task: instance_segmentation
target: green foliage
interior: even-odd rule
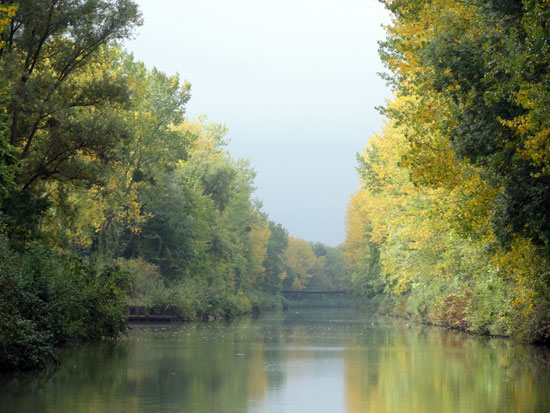
[[[475,286],[472,292],[472,300],[469,309],[469,315],[468,320],[471,325],[471,330],[482,334],[505,335],[510,334],[507,329],[505,320],[509,312],[508,308],[511,300],[510,293],[510,289],[505,280],[497,276],[488,276]]]
[[[407,1],[389,0],[384,2],[395,16],[386,41],[381,46],[381,56],[393,74],[396,97],[383,111],[390,119],[381,136],[374,136],[360,159],[359,171],[363,186],[350,202],[346,251],[353,289],[367,302],[375,302],[382,291],[390,299],[391,313],[423,321],[484,334],[507,335],[528,342],[547,341],[550,319],[546,312],[549,305],[548,280],[550,225],[548,114],[550,54],[547,25],[550,9],[546,1],[457,1],[453,0]]]
[[[284,299],[283,306],[285,308],[348,308],[352,306],[352,299],[347,295],[313,294],[315,295],[304,295],[300,297],[290,297]]]
[[[367,245],[362,258],[362,265],[356,269],[350,276],[351,285],[354,293],[364,298],[373,298],[378,295],[383,293],[384,287],[384,283],[382,280],[382,271],[380,261],[380,247],[377,243],[367,241]]]
[[[53,200],[51,183],[56,183],[66,188],[81,184],[88,185],[98,179],[97,175],[105,161],[112,158],[115,145],[127,135],[124,125],[114,108],[124,104],[128,98],[128,86],[124,78],[117,75],[113,65],[116,61],[107,44],[128,37],[140,20],[136,5],[131,0],[78,0],[66,4],[52,0],[5,2],[7,6],[17,4],[17,10],[8,28],[0,33],[0,77],[3,83],[0,98],[7,100],[6,144],[0,144],[3,152],[7,148],[10,157],[18,162],[8,162],[9,172],[17,186],[9,191],[8,202],[2,205],[2,212],[9,217],[17,243],[25,243],[37,235],[28,222],[22,222],[20,210],[24,210],[29,198],[31,204]],[[36,209],[35,214],[43,214],[45,210]]]
[[[445,103],[446,109],[438,111],[434,126],[445,132],[450,140],[455,155],[483,168],[494,186],[504,188],[494,211],[493,228],[500,241],[508,245],[517,235],[530,238],[547,257],[550,250],[550,223],[548,186],[550,182],[548,164],[548,115],[550,51],[548,44],[547,22],[550,17],[550,8],[545,1],[481,1],[471,0],[466,2],[447,1],[413,2],[414,6],[397,2],[388,2],[398,17],[381,55],[395,74],[399,93],[421,96],[418,112],[433,99]],[[403,112],[392,112],[391,116],[404,122],[407,115]]]
[[[143,306],[148,311],[169,311],[182,320],[228,318],[255,310],[280,306],[288,237],[285,229],[269,220],[252,197],[254,173],[246,161],[233,160],[225,148],[225,126],[206,123],[204,118],[195,121],[184,118],[185,107],[190,97],[190,83],[149,68],[118,47],[117,41],[127,38],[141,19],[135,3],[129,0],[77,0],[69,2],[24,0],[0,5],[0,228],[3,258],[0,291],[2,347],[0,365],[14,370],[42,367],[52,357],[56,346],[72,342],[117,336],[125,328],[124,304]],[[100,263],[117,262],[117,267]]]
[[[281,292],[282,288],[282,280],[281,276],[285,273],[285,268],[284,254],[288,246],[288,234],[282,225],[269,220],[269,228],[271,233],[267,247],[267,253],[264,265],[266,269],[265,284],[266,291],[273,293]]]
[[[0,369],[5,370],[19,369],[24,370],[42,367],[48,362],[55,359],[55,347],[63,344],[87,340],[97,340],[103,338],[115,338],[126,328],[126,319],[123,298],[129,289],[129,279],[126,273],[119,271],[116,266],[87,263],[73,256],[59,255],[44,247],[35,243],[24,255],[11,250],[5,237],[1,236],[0,245]]]
[[[8,126],[8,117],[6,113],[7,103],[5,96],[2,92],[6,88],[2,81],[0,81],[0,206],[2,205],[1,201],[8,196],[9,192],[15,189],[14,178],[17,163],[16,159],[12,154],[13,149],[8,142],[7,137],[9,129]]]
[[[128,91],[126,80],[116,76],[114,68],[118,63],[116,53],[106,44],[127,37],[139,20],[136,4],[128,0],[108,1],[82,0],[61,3],[56,1],[4,1],[0,11],[7,11],[8,19],[2,18],[0,30],[0,229],[0,368],[4,370],[40,368],[55,357],[54,348],[67,343],[118,336],[125,328],[124,299],[129,288],[129,279],[114,266],[94,263],[69,253],[65,243],[65,252],[56,252],[46,245],[59,246],[63,230],[52,231],[51,223],[62,226],[75,217],[76,209],[70,202],[75,188],[97,182],[100,169],[112,158],[114,146],[126,135],[123,123],[114,109],[127,103]],[[52,214],[50,223],[44,218]]]
[[[318,258],[322,257],[322,265],[313,272],[312,277],[308,282],[307,288],[313,290],[327,291],[346,290],[347,274],[347,268],[344,256],[344,250],[343,246],[335,247],[326,246],[318,242],[311,244],[313,252]]]

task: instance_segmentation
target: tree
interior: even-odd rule
[[[547,189],[550,182],[548,163],[549,133],[548,110],[550,53],[546,26],[550,16],[550,8],[545,1],[468,1],[434,0],[429,2],[385,1],[386,5],[395,13],[395,24],[389,30],[389,37],[382,50],[382,56],[395,75],[394,83],[401,94],[419,96],[415,117],[430,123],[447,137],[454,155],[482,168],[494,188],[503,190],[498,196],[494,211],[493,228],[500,241],[507,245],[518,235],[531,239],[543,255],[549,256],[550,247],[550,198]],[[388,112],[395,119],[406,120],[398,111]],[[420,152],[427,142],[422,140],[413,150]]]
[[[97,168],[111,158],[114,145],[126,136],[124,125],[112,113],[112,104],[123,104],[127,95],[124,79],[116,74],[103,47],[111,42],[126,38],[140,21],[136,5],[131,0],[78,0],[69,2],[60,0],[26,0],[17,2],[7,1],[3,3],[9,7],[17,3],[17,11],[6,29],[0,35],[0,77],[6,81],[7,114],[9,118],[7,140],[13,149],[11,153],[20,163],[14,178],[21,190],[12,192],[3,207],[4,212],[12,218],[11,223],[21,228],[20,233],[32,231],[32,221],[46,209],[47,193],[44,183],[55,181],[67,187],[83,181],[92,182]],[[21,217],[19,213],[26,206],[31,206],[34,218]]]
[[[97,248],[105,253],[132,255],[131,248],[134,236],[140,232],[143,224],[151,216],[151,211],[144,207],[145,198],[152,204],[163,190],[164,175],[177,168],[179,162],[184,160],[195,136],[182,124],[185,105],[189,99],[190,83],[180,82],[178,74],[170,77],[155,69],[148,71],[141,62],[135,62],[131,56],[116,50],[112,50],[113,58],[116,72],[125,78],[130,90],[131,106],[113,109],[125,125],[127,137],[113,148],[113,161],[104,164],[98,174],[100,179],[91,187],[79,191],[77,196],[82,212],[72,228],[77,243],[89,246],[92,242],[97,242]],[[100,237],[94,241],[94,234]]]
[[[310,245],[306,241],[289,236],[287,249],[285,253],[286,263],[288,268],[287,272],[287,276],[284,281],[286,289],[287,288],[298,291],[306,288],[309,280],[313,275],[323,264],[323,258],[317,258]]]
[[[523,340],[548,340],[548,317],[543,315],[550,306],[548,280],[548,185],[545,167],[547,131],[546,102],[548,95],[548,54],[546,24],[550,7],[544,2],[500,2],[440,0],[420,1],[384,1],[395,16],[380,53],[393,74],[392,80],[397,96],[383,110],[390,120],[381,135],[373,136],[361,157],[359,170],[363,187],[352,199],[348,213],[347,257],[352,273],[352,285],[364,295],[382,290],[392,298],[394,312],[421,320],[483,333],[512,335]]]
[[[285,228],[280,224],[270,221],[269,224],[270,235],[267,247],[266,256],[264,261],[265,271],[265,277],[264,288],[271,293],[279,293],[282,289],[282,285],[283,281],[286,277],[285,266],[285,255],[288,245],[288,234]]]
[[[267,256],[269,240],[271,236],[271,232],[269,228],[269,223],[262,216],[258,215],[256,220],[252,224],[249,232],[250,252],[250,271],[252,275],[252,283],[262,288],[265,282],[266,267],[264,266]]]
[[[0,81],[0,201],[8,195],[8,191],[13,188],[16,161],[12,154],[12,149],[7,140],[8,130],[8,118],[6,113],[8,104],[7,98],[7,94],[5,81]],[[10,6],[0,6],[0,37],[7,26],[14,17],[18,6],[12,5]],[[5,46],[5,41],[0,40],[0,48]]]

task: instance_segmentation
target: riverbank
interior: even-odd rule
[[[434,302],[429,310],[423,313],[415,312],[408,297],[403,297],[397,298],[379,294],[372,298],[368,299],[356,299],[354,306],[367,314],[375,314],[393,317],[422,325],[438,327],[461,332],[474,336],[483,337],[488,337],[508,339],[515,342],[531,345],[541,345],[550,349],[550,340],[530,340],[529,337],[518,337],[511,334],[506,334],[502,332],[505,330],[493,330],[489,329],[481,330],[476,330],[472,325],[468,306],[473,304],[467,300],[458,300],[453,295],[452,300],[446,300],[447,306],[438,305]]]

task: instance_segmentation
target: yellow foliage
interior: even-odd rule
[[[369,222],[365,208],[369,194],[366,189],[359,189],[356,194],[352,195],[348,204],[346,220],[346,229],[345,254],[347,264],[350,269],[355,269],[359,267],[364,253],[364,245],[366,244],[367,230]]]
[[[18,5],[14,5],[4,6],[0,5],[0,33],[1,33],[5,30],[5,26],[10,23],[11,19],[12,20],[16,13],[18,9]],[[4,47],[5,43],[5,41],[0,41],[0,49]]]
[[[536,291],[542,291],[546,288],[538,276],[544,270],[544,263],[539,254],[536,253],[536,247],[528,240],[517,237],[511,244],[509,248],[505,250],[499,249],[492,257],[492,265],[499,270],[500,276],[512,281],[514,286],[513,293],[513,298],[511,302],[512,307],[519,308],[523,316],[528,317],[533,313],[536,302]]]
[[[316,256],[311,247],[306,241],[289,236],[287,249],[285,253],[286,263],[292,271],[295,277],[293,281],[292,288],[296,290],[304,289],[308,279],[312,277],[314,270],[319,268],[322,263]]]
[[[469,325],[477,331],[510,334],[514,328],[518,336],[529,317],[535,319],[530,328],[534,329],[537,317],[542,317],[548,288],[543,280],[547,266],[532,240],[518,237],[505,248],[497,240],[493,227],[501,206],[504,189],[486,167],[472,165],[469,159],[457,155],[454,150],[459,145],[449,139],[464,122],[458,114],[473,96],[464,90],[451,56],[436,52],[436,48],[446,46],[442,40],[460,36],[462,40],[474,44],[486,39],[483,26],[471,24],[477,20],[478,6],[454,0],[440,0],[407,2],[387,0],[386,5],[395,6],[396,15],[387,31],[390,45],[384,58],[397,81],[399,94],[386,108],[391,120],[380,133],[370,138],[361,163],[361,189],[349,199],[347,214],[346,259],[354,277],[359,277],[358,285],[368,294],[380,292],[382,287],[397,295],[404,295],[402,313],[413,313],[421,318],[430,313],[449,314],[449,303],[459,303],[462,309],[453,315],[460,326]],[[536,167],[533,179],[550,175],[550,124],[548,120],[547,87],[542,83],[523,81],[509,98],[524,110],[515,119],[500,119],[501,124],[522,140],[514,157],[527,160]],[[495,23],[493,34],[506,34],[504,23]],[[493,287],[501,302],[485,290]]]
[[[4,32],[4,27],[2,27],[10,22],[10,21],[15,15],[18,9],[18,5],[1,6],[0,4],[0,32]]]
[[[269,229],[269,225],[266,221],[262,220],[258,217],[257,221],[254,222],[249,233],[249,237],[251,249],[251,263],[253,275],[257,278],[265,273],[265,268],[263,264],[267,255],[267,250],[269,239],[271,232]]]
[[[484,244],[495,240],[490,226],[491,206],[498,192],[482,179],[480,172],[466,161],[456,162],[449,141],[429,125],[424,128],[392,123],[384,127],[383,133],[372,137],[363,155],[369,170],[367,181],[362,181],[363,187],[353,196],[348,206],[347,225],[346,255],[350,268],[359,267],[366,251],[368,241],[380,245],[380,258],[384,280],[398,293],[406,292],[419,280],[435,277],[447,279],[455,275],[457,266],[463,268],[466,276],[478,276],[476,267],[470,259],[461,258],[461,251],[469,251],[469,257],[478,257]],[[414,106],[415,98],[396,98],[390,107],[401,111],[416,110]]]

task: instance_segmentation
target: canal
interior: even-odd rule
[[[207,412],[289,412],[293,413],[324,412],[550,412],[550,352],[545,348],[522,345],[506,339],[473,336],[440,328],[411,324],[405,321],[362,314],[348,309],[300,309],[242,318],[228,322],[173,324],[133,324],[128,336],[116,342],[82,346],[64,351],[59,367],[40,374],[22,375],[0,381],[0,412]]]

